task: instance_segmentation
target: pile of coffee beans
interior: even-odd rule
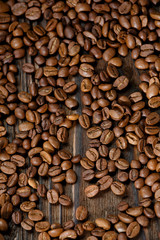
[[[39,240],[61,239],[76,239],[86,235],[87,240],[123,240],[136,237],[139,233],[141,227],[148,227],[150,218],[160,217],[160,117],[158,111],[160,104],[160,13],[158,9],[160,0],[84,0],[68,0],[64,1],[48,0],[12,0],[4,1],[0,0],[0,165],[0,232],[7,232],[9,219],[29,232],[33,229],[39,233]],[[109,216],[105,219],[100,217],[93,222],[87,219],[89,211],[83,206],[79,206],[76,211],[76,219],[81,222],[76,224],[71,220],[63,225],[50,223],[44,219],[46,214],[38,209],[39,199],[47,199],[50,204],[60,204],[68,208],[72,203],[71,197],[65,194],[64,188],[65,184],[74,184],[78,178],[72,166],[80,163],[83,169],[82,178],[89,183],[83,193],[89,198],[93,198],[101,192],[110,189],[116,195],[123,197],[126,193],[128,181],[132,181],[139,194],[139,206],[129,207],[128,203],[122,201],[117,208],[121,212],[116,216]],[[84,157],[78,155],[74,156],[66,147],[69,136],[69,131],[77,122],[85,129],[90,142]],[[134,88],[133,83],[122,71],[123,58],[130,54],[134,67],[139,73],[140,82],[139,89]],[[80,105],[73,95],[77,92],[78,86],[75,79],[78,75],[81,80],[82,108],[81,116],[73,112]],[[124,153],[128,151],[129,144],[137,149],[138,157],[130,162],[124,157]],[[47,178],[52,180],[52,188],[48,189],[42,181]],[[10,126],[15,126],[14,131],[9,131]],[[21,81],[21,91],[17,79]],[[130,94],[125,93],[130,88]],[[86,234],[91,231],[91,237]],[[0,234],[0,240],[5,238]]]

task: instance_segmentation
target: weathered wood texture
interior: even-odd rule
[[[71,197],[73,201],[73,206],[68,208],[57,205],[52,205],[48,204],[47,200],[41,199],[40,198],[39,207],[44,213],[45,219],[52,223],[57,222],[63,223],[68,220],[73,219],[76,223],[75,216],[75,210],[77,206],[82,205],[87,206],[89,213],[89,219],[92,220],[96,219],[98,217],[105,217],[109,214],[117,214],[117,204],[123,199],[114,195],[111,191],[107,191],[103,192],[93,199],[87,199],[84,194],[84,188],[89,184],[82,180],[81,176],[83,171],[80,166],[76,165],[74,168],[77,174],[78,178],[77,182],[74,186],[68,185],[65,186],[65,193]],[[70,130],[69,143],[65,147],[69,149],[73,152],[73,155],[80,153],[83,157],[85,154],[85,150],[87,149],[88,141],[86,135],[86,131],[82,129],[78,124]],[[123,61],[124,63],[122,69],[120,70],[121,74],[127,75],[130,80],[130,84],[127,91],[124,92],[126,95],[138,89],[139,79],[139,75],[129,54]],[[7,235],[4,236],[8,240],[37,240],[38,234],[34,232],[29,233],[25,231],[20,227],[14,225],[10,222],[10,228]],[[142,230],[140,234],[135,240],[158,240],[158,233],[160,230],[160,220],[155,219],[150,221],[149,228]],[[24,74],[22,70],[22,66],[24,62],[31,62],[31,60],[28,56],[23,60],[18,61],[18,66],[20,70],[18,77],[18,90],[28,90],[28,87],[31,82],[35,80],[31,76]],[[128,201],[131,206],[136,206],[138,203],[138,196],[137,191],[134,187],[133,183],[130,183],[127,187],[127,192],[124,199]],[[123,156],[130,161],[137,158],[137,152],[136,148],[129,147],[127,151],[123,153]],[[77,77],[76,76],[75,80],[79,87],[75,97],[79,102],[79,109],[74,112],[81,113],[82,108],[81,103],[81,99],[80,86],[81,78]],[[49,190],[52,186],[51,179],[48,178],[44,179],[40,178],[40,182],[44,183]],[[18,130],[12,127],[8,127],[8,131],[10,136],[10,140],[12,140],[14,136],[14,132]],[[83,239],[85,240],[87,238],[85,234]]]

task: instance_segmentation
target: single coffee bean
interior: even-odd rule
[[[106,230],[109,230],[111,228],[111,224],[110,223],[107,219],[101,218],[97,218],[95,221],[95,222],[97,226]]]
[[[127,228],[126,233],[128,238],[133,238],[137,236],[139,234],[140,230],[140,224],[139,226],[138,222],[134,221],[135,222],[130,223],[128,227]]]
[[[30,20],[33,21],[38,20],[40,18],[41,14],[41,10],[37,7],[31,7],[33,8],[29,8],[25,13],[25,17]]]
[[[4,219],[0,218],[0,231],[4,232],[8,230],[8,225],[6,221]]]
[[[59,198],[59,203],[64,206],[70,206],[72,204],[72,200],[66,195],[61,195]]]
[[[112,192],[116,195],[123,195],[125,192],[125,185],[122,183],[116,181],[112,183],[111,188]]]
[[[160,202],[155,202],[154,206],[154,210],[157,217],[160,218]]]
[[[42,211],[41,211],[37,209],[32,209],[34,210],[30,210],[28,214],[28,218],[33,221],[41,221],[43,219],[43,215]]]
[[[15,211],[14,213],[13,211],[12,218],[13,222],[17,225],[21,223],[22,221],[22,215],[20,211]]]
[[[79,206],[76,210],[76,218],[77,220],[82,221],[86,219],[88,215],[88,213],[87,209],[83,206]]]
[[[125,76],[121,76],[119,77],[114,81],[113,86],[114,87],[118,89],[119,90],[121,90],[127,87],[129,83],[129,79]]]
[[[102,133],[102,129],[101,128],[97,126],[98,127],[92,127],[87,130],[87,134],[88,138],[93,139],[100,137]]]
[[[118,234],[114,231],[109,231],[105,232],[104,236],[103,234],[102,240],[111,239],[112,240],[117,239]]]
[[[126,211],[127,210],[129,206],[127,202],[125,201],[121,201],[118,205],[118,210],[124,212],[122,211]]]
[[[39,221],[41,222],[37,222],[35,225],[35,228],[36,232],[41,232],[39,233],[44,232],[45,232],[49,230],[50,226],[50,223],[46,221]]]
[[[41,232],[38,237],[38,240],[45,240],[43,239],[47,240],[51,240],[51,239],[48,233],[46,232]]]
[[[114,138],[114,134],[113,131],[112,131],[108,129],[107,129],[103,131],[101,136],[100,141],[103,143],[101,144],[106,144],[106,145],[112,142]]]
[[[61,233],[59,237],[59,239],[64,239],[68,238],[68,237],[72,239],[76,239],[77,238],[77,234],[75,230],[70,229],[68,230],[67,230]]]
[[[89,117],[85,114],[82,114],[79,118],[79,122],[82,128],[87,129],[90,127],[90,121]]]
[[[59,197],[57,191],[53,189],[52,189],[48,191],[47,194],[47,198],[49,202],[49,203],[54,204],[56,204],[58,201]]]
[[[89,186],[85,188],[85,193],[88,198],[91,198],[96,196],[99,192],[99,187],[96,185],[89,185]]]
[[[6,161],[2,163],[1,166],[1,171],[6,174],[9,175],[14,174],[16,171],[16,165],[13,163],[9,161]]]
[[[25,219],[21,222],[21,226],[24,230],[29,231],[31,231],[34,226],[34,222],[31,220],[27,218]]]
[[[100,191],[103,191],[109,188],[113,182],[113,180],[111,176],[107,175],[106,176],[102,176],[102,178],[100,178],[97,182],[97,183],[99,186]]]

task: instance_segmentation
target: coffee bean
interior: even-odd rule
[[[113,160],[118,160],[118,158],[119,158],[121,154],[121,150],[118,148],[111,148],[109,154],[110,159]]]
[[[79,122],[82,127],[82,128],[87,129],[90,127],[90,121],[89,117],[85,114],[82,114],[79,118]]]
[[[15,16],[19,16],[23,15],[26,11],[27,9],[27,5],[24,3],[17,3],[15,4],[14,4],[12,8],[12,12]]]
[[[146,216],[142,215],[138,217],[137,216],[136,221],[143,227],[147,227],[149,224],[149,220]]]
[[[134,218],[130,216],[125,213],[122,213],[122,212],[118,214],[119,219],[123,222],[126,223],[130,223],[134,221]]]
[[[112,192],[116,195],[123,195],[125,192],[125,185],[122,183],[116,181],[112,183],[111,188]]]
[[[80,221],[82,221],[86,219],[88,214],[88,213],[87,209],[83,206],[79,206],[76,210],[76,219]]]
[[[41,211],[37,209],[32,209],[34,210],[30,210],[28,214],[28,218],[33,221],[41,221],[43,217],[43,213]]]
[[[110,223],[107,219],[101,218],[97,218],[95,221],[95,222],[97,226],[106,230],[109,230],[111,228],[111,224]]]
[[[106,50],[105,51],[103,54],[103,59],[107,62],[115,56],[116,52],[114,48],[109,48]]]
[[[114,134],[111,130],[107,129],[103,131],[101,136],[100,140],[102,143],[103,144],[108,144],[112,142],[114,138]]]
[[[95,161],[98,159],[99,155],[98,151],[94,148],[91,148],[87,150],[86,153],[86,157],[90,160],[94,162]]]
[[[49,236],[54,237],[59,237],[62,232],[63,232],[63,228],[59,227],[60,228],[56,227],[58,228],[53,229],[49,231],[48,230]]]
[[[37,7],[31,7],[33,8],[29,8],[25,13],[25,17],[30,20],[33,21],[34,21],[40,18],[41,14],[41,10]]]
[[[102,178],[100,178],[97,182],[98,186],[99,184],[100,191],[103,191],[109,188],[113,182],[112,176],[111,178],[109,175],[105,175],[107,176],[102,176]]]
[[[140,224],[139,226],[138,222],[134,221],[135,222],[130,223],[128,227],[127,228],[126,233],[128,238],[133,238],[137,236],[139,234],[140,230]]]
[[[41,232],[38,237],[38,240],[44,240],[42,239],[50,240],[51,239],[48,233],[46,232]]]
[[[15,211],[17,212],[13,212],[12,217],[13,222],[17,225],[21,223],[22,221],[22,215],[20,211]]]
[[[82,176],[85,181],[89,181],[93,179],[95,175],[94,172],[95,171],[90,169],[88,170],[83,171]]]
[[[128,14],[131,9],[131,7],[132,7],[130,2],[124,2],[119,6],[118,10],[120,14]]]
[[[74,184],[77,180],[77,176],[75,172],[73,171],[75,170],[69,169],[66,173],[66,179],[65,179],[67,183],[72,184]]]
[[[18,188],[16,194],[17,192],[17,196],[18,195],[21,197],[27,198],[28,197],[31,195],[31,191],[30,187],[26,186],[24,187]]]
[[[61,239],[65,239],[69,237],[73,239],[76,239],[77,238],[77,234],[75,230],[70,229],[68,230],[67,230],[61,233],[59,237]]]
[[[80,65],[79,74],[84,77],[92,77],[94,69],[91,65],[84,63]]]
[[[16,165],[13,163],[9,161],[6,161],[2,163],[1,166],[1,171],[6,174],[9,175],[14,174],[16,171]]]
[[[23,212],[29,212],[30,210],[35,208],[36,206],[35,202],[27,201],[23,201],[25,202],[21,203],[20,208]]]
[[[8,230],[8,225],[6,221],[2,218],[0,218],[0,231],[4,232]]]
[[[157,217],[160,218],[160,206],[159,202],[155,202],[154,206],[154,210]]]
[[[95,185],[89,185],[89,186],[85,188],[85,193],[88,198],[91,198],[96,196],[99,192],[99,187]]]
[[[148,103],[149,107],[154,108],[158,108],[160,105],[160,99],[157,95],[156,97],[151,97],[153,98],[149,99]]]
[[[108,231],[107,233],[106,231],[102,238],[102,240],[109,239],[110,238],[112,240],[117,239],[118,234],[116,232],[112,231]]]
[[[92,127],[87,130],[87,134],[88,138],[93,139],[100,137],[102,133],[102,129],[101,128],[97,126],[98,127]]]
[[[34,226],[34,222],[29,219],[25,218],[27,219],[25,219],[21,222],[21,226],[24,230],[28,231],[31,231]]]
[[[127,210],[129,206],[127,202],[123,201],[121,201],[118,205],[118,210],[121,211],[126,211]]]
[[[49,48],[49,53],[52,54],[53,54],[58,50],[60,43],[59,39],[57,37],[53,37],[50,41],[48,46]]]
[[[36,232],[44,232],[48,230],[49,230],[50,226],[49,222],[45,221],[40,221],[42,222],[38,222],[35,224],[35,228]]]
[[[24,65],[23,63],[23,68],[22,68],[25,73],[32,73],[36,70],[35,69],[33,65],[29,63],[25,63]]]
[[[125,76],[121,76],[119,77],[114,81],[113,86],[119,90],[121,90],[127,87],[129,83],[129,81],[127,77]]]
[[[67,83],[63,86],[63,90],[67,93],[71,93],[75,92],[77,88],[77,84],[73,81]]]
[[[137,69],[142,69],[140,70],[148,69],[148,64],[143,58],[139,58],[141,59],[137,59],[135,62],[135,65]]]
[[[126,212],[128,214],[132,216],[136,217],[141,215],[143,211],[143,208],[141,207],[136,207],[132,208],[128,208]]]
[[[72,204],[72,200],[67,196],[65,195],[61,195],[59,198],[59,203],[64,206],[70,206]]]

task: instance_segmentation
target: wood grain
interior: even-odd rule
[[[46,219],[52,223],[57,222],[63,223],[67,221],[73,219],[76,223],[75,214],[75,210],[78,205],[82,205],[86,206],[89,212],[89,219],[93,220],[98,217],[105,217],[109,214],[117,214],[117,205],[122,199],[121,197],[117,197],[110,191],[105,191],[103,192],[93,199],[87,199],[84,194],[84,188],[89,184],[82,180],[82,169],[78,164],[73,167],[77,174],[78,178],[76,184],[72,185],[65,185],[65,193],[72,198],[73,202],[73,206],[68,208],[57,205],[52,205],[48,204],[47,200],[41,199],[40,198],[39,207],[44,213]],[[70,150],[74,154],[72,155],[81,154],[83,157],[88,146],[88,139],[86,136],[86,131],[82,129],[79,125],[75,125],[70,131],[69,141],[65,148]],[[120,74],[125,74],[130,80],[130,84],[127,90],[123,93],[127,95],[138,89],[139,79],[139,74],[137,70],[134,66],[134,63],[129,54],[123,61],[123,66],[120,70]],[[11,221],[10,228],[7,235],[4,236],[8,240],[37,240],[38,234],[34,232],[29,233],[25,231],[20,227],[13,225]],[[158,233],[160,230],[160,220],[155,219],[150,221],[149,228],[142,230],[140,234],[135,240],[159,240]],[[30,83],[35,80],[31,76],[24,74],[22,70],[22,66],[24,62],[31,62],[31,58],[27,55],[25,59],[17,61],[18,67],[20,70],[18,76],[18,89],[19,91],[23,90],[27,91]],[[129,202],[130,206],[138,206],[138,195],[137,191],[134,187],[133,183],[129,183],[127,186],[127,193],[124,199]],[[138,154],[136,148],[129,146],[127,151],[122,155],[129,161],[137,158]],[[80,77],[75,77],[74,79],[78,85],[78,90],[75,96],[79,103],[79,109],[74,113],[81,113],[82,106],[81,101],[80,85],[81,79]],[[40,183],[44,183],[49,190],[52,186],[51,178],[45,179],[39,178]],[[14,137],[14,132],[19,130],[16,128],[11,127],[7,127],[11,141]],[[86,240],[86,234],[82,239]],[[98,69],[102,66],[97,67]]]

